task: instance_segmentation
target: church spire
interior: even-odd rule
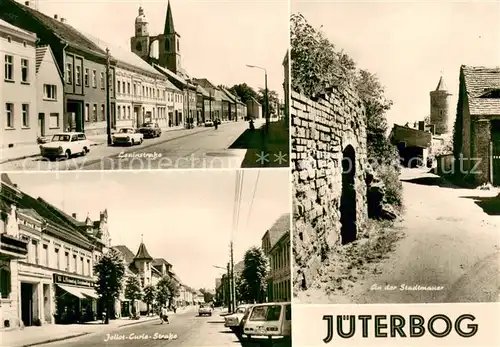
[[[168,1],[166,17],[165,25],[164,30],[164,34],[174,34],[175,32],[171,8],[170,1]]]

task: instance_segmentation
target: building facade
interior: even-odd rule
[[[0,49],[2,53],[2,71],[0,75],[0,102],[1,112],[4,116],[0,128],[1,148],[13,147],[17,144],[24,144],[35,143],[38,125],[36,118],[37,105],[36,60],[36,52],[35,45],[37,38],[35,34],[12,25],[0,19]]]
[[[268,278],[268,288],[267,293],[269,302],[286,302],[291,301],[291,270],[290,223],[290,214],[283,214],[264,235],[262,239],[262,249],[269,259],[270,267],[270,272]]]
[[[253,97],[246,101],[247,111],[247,115],[248,119],[261,119],[262,117],[262,105]]]

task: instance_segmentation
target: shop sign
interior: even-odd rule
[[[63,284],[74,285],[84,287],[94,287],[95,283],[92,281],[82,279],[64,275],[56,274],[53,275],[54,283]]]

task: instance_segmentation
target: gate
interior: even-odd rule
[[[491,122],[491,131],[492,151],[491,156],[492,154],[492,184],[495,186],[500,186],[500,120],[496,120]]]

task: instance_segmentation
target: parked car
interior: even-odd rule
[[[198,311],[198,315],[201,316],[206,315],[211,316],[213,311],[211,306],[207,304],[201,304]]]
[[[62,133],[58,133],[54,134],[50,142],[39,145],[41,156],[50,160],[62,157],[68,159],[75,155],[86,155],[90,150],[91,142],[87,139],[85,134],[80,132],[66,132]]]
[[[238,333],[240,332],[240,324],[245,314],[249,309],[252,305],[248,304],[244,304],[237,307],[236,311],[233,313],[224,317],[225,321],[224,326],[230,328],[233,332]]]
[[[242,337],[250,339],[254,337],[266,337],[270,339],[276,338],[291,339],[291,302],[275,302],[271,303],[257,304],[252,306],[245,315],[242,320],[241,326],[242,328]]]
[[[148,122],[144,124],[139,128],[139,132],[143,134],[144,138],[151,138],[160,137],[162,132],[160,127],[159,127],[157,123]]]
[[[144,135],[141,133],[136,129],[132,127],[125,127],[120,129],[117,133],[113,134],[112,140],[114,145],[125,144],[130,145],[141,144],[143,141]]]
[[[214,126],[214,122],[211,120],[206,120],[205,123],[205,127],[210,127]]]

